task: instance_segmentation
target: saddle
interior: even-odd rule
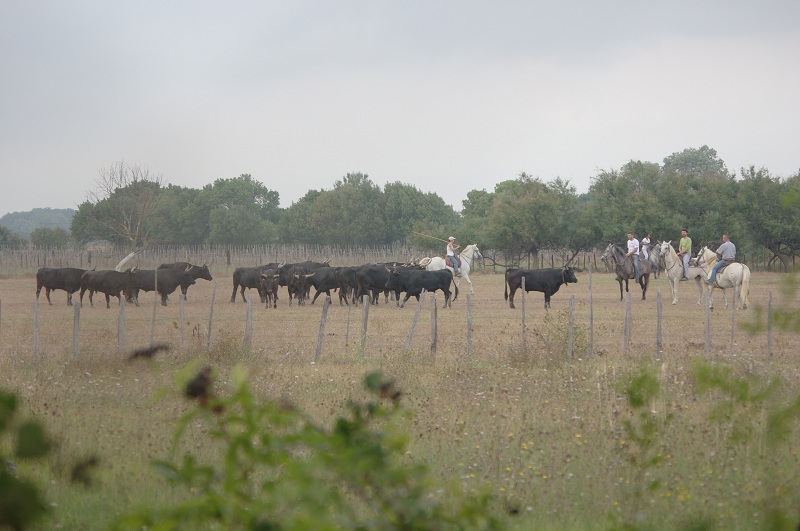
[[[729,260],[731,259],[727,260],[722,260],[722,265],[717,272],[717,275],[721,274],[728,266],[737,262],[734,260]]]
[[[455,259],[457,263],[459,270],[461,267],[461,262],[460,258],[456,256],[452,257],[448,255],[448,256],[445,257],[445,262],[448,267],[454,267],[454,265],[452,259]]]

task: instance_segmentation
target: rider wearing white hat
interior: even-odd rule
[[[459,274],[458,261],[455,255],[455,251],[461,247],[455,244],[455,237],[451,236],[448,238],[447,251],[447,256],[450,257],[450,260],[453,264],[454,274]]]

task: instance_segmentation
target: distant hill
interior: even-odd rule
[[[72,219],[76,211],[72,209],[35,208],[27,212],[14,212],[6,214],[0,218],[0,225],[4,226],[21,237],[29,239],[32,231],[37,228],[61,228],[69,232]]]

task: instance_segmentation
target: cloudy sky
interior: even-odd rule
[[[102,170],[121,160],[141,167],[171,183],[195,188],[247,172],[280,195],[284,208],[312,189],[328,189],[348,172],[365,172],[377,185],[398,181],[438,194],[459,210],[469,190],[487,189],[524,172],[547,181],[557,177],[568,179],[583,193],[599,170],[617,169],[631,159],[662,163],[664,157],[689,147],[711,146],[733,171],[752,164],[784,178],[800,170],[800,67],[800,1],[669,1],[415,1],[80,1],[2,0],[0,14],[0,214],[39,207],[74,208],[85,199]]]

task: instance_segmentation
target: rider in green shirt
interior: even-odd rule
[[[678,256],[682,257],[684,268],[683,276],[680,280],[684,281],[689,280],[688,275],[689,265],[692,249],[692,241],[688,234],[688,230],[684,228],[681,231],[681,237],[678,249]]]

